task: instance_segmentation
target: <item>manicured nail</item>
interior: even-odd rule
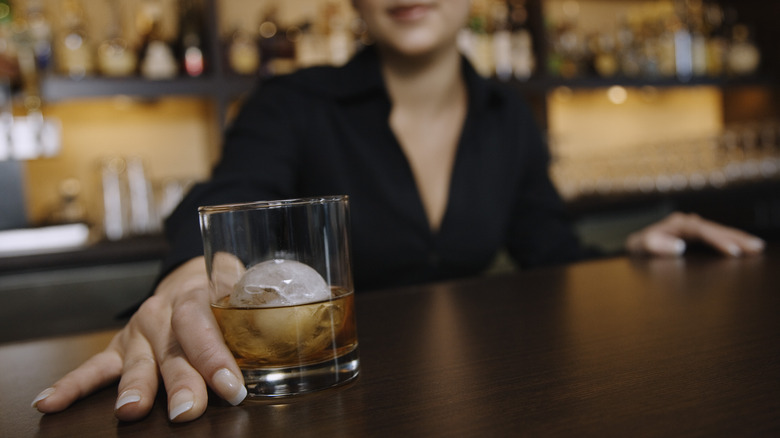
[[[169,419],[173,421],[178,417],[191,409],[194,405],[194,395],[190,390],[184,389],[178,392],[171,398],[169,415]]]
[[[758,252],[762,251],[765,247],[765,242],[761,239],[755,238],[757,239],[752,239],[747,242],[746,245],[752,250],[756,252]]]
[[[742,252],[739,246],[735,244],[728,244],[726,247],[726,251],[732,256],[736,257],[741,255],[743,253]]]
[[[676,255],[682,255],[685,251],[687,246],[684,240],[680,239],[676,239],[673,244],[673,250]]]
[[[130,403],[135,403],[141,400],[141,395],[140,391],[134,389],[130,389],[125,391],[121,393],[116,402],[115,406],[115,410],[119,410],[121,407]]]
[[[241,382],[234,373],[225,368],[224,368],[217,371],[213,376],[212,381],[216,391],[222,395],[231,405],[235,406],[241,403],[247,396],[247,389]]]
[[[34,399],[31,405],[32,408],[36,408],[38,403],[51,395],[55,392],[55,388],[51,387],[44,390],[37,395]]]

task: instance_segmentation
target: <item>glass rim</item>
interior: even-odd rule
[[[230,212],[243,211],[261,209],[268,209],[298,206],[321,204],[348,201],[349,195],[330,195],[328,196],[305,197],[275,200],[254,201],[250,202],[199,206],[198,209],[199,214],[206,214]]]

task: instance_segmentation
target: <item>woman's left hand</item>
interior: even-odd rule
[[[764,241],[757,237],[743,231],[704,219],[695,214],[673,213],[664,219],[630,235],[626,242],[626,249],[633,254],[645,254],[661,256],[681,256],[685,251],[687,241],[696,241],[711,246],[723,254],[736,257],[744,255],[752,255],[761,253],[765,245]]]

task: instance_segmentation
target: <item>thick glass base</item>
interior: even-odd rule
[[[318,363],[286,368],[272,368],[242,369],[243,375],[249,398],[261,399],[266,398],[286,397],[309,393],[346,383],[356,378],[359,372],[359,362],[358,351],[357,347],[350,352],[334,359]]]

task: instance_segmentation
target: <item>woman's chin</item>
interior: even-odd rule
[[[402,41],[398,41],[385,45],[389,50],[399,55],[412,58],[416,58],[429,56],[439,52],[442,46],[440,42],[421,38],[415,38]]]

